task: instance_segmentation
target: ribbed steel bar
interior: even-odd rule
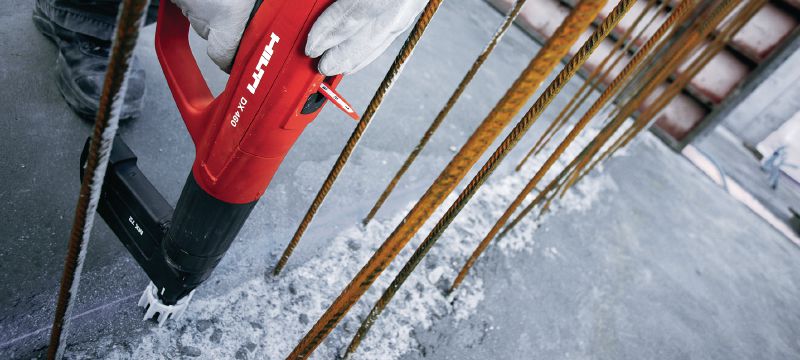
[[[668,1],[662,1],[647,23],[630,41],[626,42],[621,51],[612,51],[609,56],[617,53],[615,60],[605,69],[598,79],[607,79],[612,72],[633,46],[637,40],[643,36],[645,32],[655,21],[667,6]],[[542,138],[539,139],[540,144],[538,149],[534,146],[516,168],[518,172],[524,164],[531,156],[535,156],[544,149],[544,147],[561,128],[566,124],[566,120],[562,119],[562,121],[550,123],[555,128],[551,130],[546,139]],[[591,93],[597,89],[602,82],[597,81],[591,83],[589,91],[585,92],[577,104],[569,110],[570,112],[565,116],[568,120],[586,100]],[[635,28],[640,18],[638,18],[631,27],[631,29]],[[628,36],[626,34],[620,39],[624,39]],[[561,111],[565,114],[567,107]],[[576,95],[571,101],[577,99]],[[640,17],[646,13],[643,11]]]
[[[462,79],[444,106],[437,115],[423,135],[419,142],[408,156],[400,168],[391,180],[363,221],[364,225],[368,224],[382,206],[394,189],[399,181],[427,144],[463,93],[478,71],[494,49],[508,29],[513,23],[527,0],[517,0],[515,4],[506,15],[503,22],[496,31],[487,45],[473,63],[471,67]]]
[[[71,315],[78,292],[80,278],[102,186],[104,179],[112,143],[118,127],[120,112],[126,89],[125,83],[133,53],[148,6],[149,0],[123,0],[120,5],[114,36],[111,47],[108,67],[106,72],[85,166],[83,179],[80,190],[66,255],[63,274],[60,285],[47,355],[48,360],[60,359],[64,354]]]
[[[522,204],[524,200],[535,188],[561,156],[609,100],[611,100],[628,80],[631,74],[638,69],[642,61],[650,54],[650,50],[659,42],[664,34],[677,22],[681,21],[695,4],[695,0],[684,0],[675,9],[654,34],[639,50],[620,73],[612,81],[584,115],[578,121],[564,139],[544,162],[531,179],[524,187],[469,257],[454,281],[451,290],[457,288],[463,280],[477,259],[485,250],[498,233],[506,224],[518,207]]]
[[[470,137],[426,192],[398,226],[373,255],[295,348],[288,357],[292,359],[305,359],[333,329],[347,312],[369,288],[376,279],[409,241],[466,174],[469,170],[533,94],[540,84],[567,53],[570,47],[590,25],[607,0],[581,0],[574,9],[545,44],[503,97]]]
[[[666,9],[670,2],[668,1],[661,1],[661,5],[653,12],[653,16],[647,22],[631,40],[626,44],[624,50],[623,48],[605,72],[601,78],[602,79],[608,78],[609,76],[619,63],[631,49],[633,49],[638,39],[640,39],[644,36],[646,32]],[[614,105],[614,101],[610,101],[606,106],[606,110]],[[592,86],[592,90],[597,89],[600,83],[596,83]],[[609,118],[613,118],[614,114],[613,113],[607,117]],[[601,109],[600,113],[603,114],[605,111]],[[556,129],[557,132],[560,129]],[[657,49],[653,51],[658,51]]]
[[[608,76],[615,67],[618,62],[622,59],[630,47],[647,27],[643,28],[636,37],[633,37],[630,41],[626,41],[628,38],[645,16],[655,4],[657,0],[648,0],[647,5],[623,34],[617,38],[611,50],[588,76],[578,90],[570,99],[553,121],[548,126],[534,145],[518,164],[514,171],[520,171],[522,167],[531,156],[535,156],[544,149],[549,142],[568,122],[575,113]],[[656,11],[651,19],[651,21],[657,17],[659,11]],[[612,58],[616,59],[607,67],[608,63]],[[666,5],[665,1],[662,6]]]
[[[653,56],[641,65],[641,69],[632,78],[624,88],[620,91],[620,95],[616,97],[614,101],[610,101],[601,113],[605,114],[606,122],[610,121],[618,115],[622,105],[627,103],[637,95],[648,81],[654,68],[658,67],[659,61],[666,57],[665,49],[669,48],[673,42],[683,38],[686,29],[689,25],[694,24],[698,17],[706,13],[707,9],[717,0],[700,0],[691,15],[680,24],[675,26],[668,35],[664,37],[665,40],[658,44],[651,52]],[[665,9],[670,3],[669,1],[661,1],[660,9]],[[655,16],[651,21],[655,20]]]
[[[274,269],[273,274],[278,275],[285,266],[287,262],[337,178],[372,120],[390,89],[399,76],[403,68],[443,0],[430,0],[424,9],[390,68],[384,78],[333,166],[319,191],[315,197]]]
[[[595,168],[598,164],[611,157],[615,152],[624,147],[652,122],[656,115],[686,87],[689,83],[724,47],[732,38],[760,9],[767,2],[764,0],[754,0],[743,6],[729,22],[723,25],[723,29],[713,37],[712,41],[703,48],[700,54],[691,57],[692,61],[647,108],[639,115],[631,126],[608,147],[601,155],[597,157],[583,170],[572,175],[560,191],[562,197],[569,188],[578,182]]]
[[[579,154],[571,160],[569,164],[563,168],[561,172],[554,178],[544,188],[528,205],[523,208],[511,222],[497,235],[497,239],[502,238],[512,229],[536,207],[544,202],[540,209],[539,216],[545,213],[550,203],[555,196],[560,186],[572,172],[572,169],[587,156],[589,156],[593,147],[600,141],[605,133],[609,131],[614,131],[616,124],[612,121],[608,121],[603,127],[595,138],[591,140],[587,146],[583,148]]]
[[[622,0],[617,6],[567,64],[510,133],[458,198],[436,225],[433,230],[419,246],[374,306],[363,322],[351,344],[357,344],[368,331],[377,318],[389,303],[398,290],[438,239],[442,233],[485,180],[525,133],[557,95],[563,87],[624,15],[636,0]]]

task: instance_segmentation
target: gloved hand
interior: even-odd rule
[[[195,31],[203,38],[207,40],[207,53],[214,63],[224,71],[229,72],[240,41],[251,12],[254,6],[255,0],[172,0],[189,20]]]
[[[389,46],[396,37],[412,25],[414,20],[427,4],[427,0],[337,0],[325,10],[315,22],[309,34],[305,49],[306,55],[314,58],[322,56],[319,62],[319,72],[329,76],[354,73],[373,61]]]

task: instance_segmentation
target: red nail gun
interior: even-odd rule
[[[328,99],[354,119],[359,117],[334,89],[343,76],[326,77],[317,71],[316,61],[304,55],[305,42],[313,22],[333,0],[302,1],[288,0],[257,1],[243,36],[225,89],[217,98],[213,97],[193,57],[188,42],[189,22],[172,2],[161,1],[158,17],[155,44],[158,57],[177,106],[196,148],[196,159],[174,210],[138,168],[135,155],[119,136],[115,139],[98,208],[98,212],[152,280],[138,303],[146,308],[145,319],[155,317],[161,324],[169,318],[180,316],[197,286],[206,280],[224,255],[268,185],[283,159],[302,131],[315,117]],[[87,146],[80,162],[85,163]]]

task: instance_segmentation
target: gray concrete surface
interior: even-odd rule
[[[417,334],[422,347],[405,358],[458,359],[788,359],[800,357],[800,343],[797,339],[799,312],[796,306],[800,269],[796,264],[797,248],[717,187],[689,163],[661,145],[654,147],[641,143],[632,147],[630,156],[611,159],[606,170],[620,190],[603,195],[587,213],[557,214],[531,235],[536,241],[535,252],[505,258],[494,248],[477,267],[476,274],[483,280],[487,296],[470,320],[462,323],[451,318],[439,319],[431,330]]]
[[[477,316],[456,325],[452,319],[440,319],[434,329],[417,335],[423,347],[409,358],[781,358],[798,357],[798,313],[792,300],[799,298],[797,251],[765,224],[719,190],[681,158],[659,146],[637,146],[632,157],[613,161],[609,170],[624,189],[580,217],[552,216],[541,243],[553,242],[567,258],[562,262],[544,262],[541,255],[483,262],[477,273],[490,283],[490,294]],[[0,107],[5,115],[0,122],[0,202],[3,207],[0,230],[0,358],[39,358],[45,346],[78,187],[78,155],[90,127],[68,112],[54,85],[55,48],[36,32],[30,20],[31,2],[11,2],[0,16],[0,34],[5,41],[0,56]],[[500,21],[500,15],[480,0],[446,2],[398,83],[288,266],[321,255],[328,236],[360,220]],[[235,285],[271,269],[354,125],[329,106],[299,139],[212,280],[200,289],[198,297],[223,293]],[[91,242],[70,343],[74,347],[97,345],[93,341],[104,337],[121,346],[147,332],[151,324],[142,322],[134,301],[148,280],[103,223],[98,221]],[[510,83],[539,47],[519,30],[512,28],[449,119],[379,217],[390,217],[409,201],[418,197],[461,143]],[[149,75],[145,116],[119,130],[140,158],[140,166],[171,202],[175,202],[193,157],[193,149],[168,92],[152,49],[152,27],[144,32],[138,53]],[[398,47],[397,42],[387,53],[362,72],[346,79],[340,89],[359,110],[364,108]],[[220,89],[226,78],[200,52],[198,56],[213,88]],[[545,124],[539,124],[519,147],[529,148]],[[563,95],[542,118],[549,119],[569,98]],[[502,176],[523,152],[518,150],[495,175]],[[573,93],[580,84],[574,80],[564,92]]]

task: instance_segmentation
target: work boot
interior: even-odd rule
[[[69,107],[82,118],[89,121],[93,121],[97,113],[105,75],[108,66],[110,42],[65,29],[51,21],[40,8],[37,2],[33,12],[33,21],[38,30],[57,45],[59,52],[56,63],[57,79],[58,88]],[[127,88],[120,116],[121,120],[137,118],[141,112],[145,88],[145,73],[134,55],[127,81]]]

